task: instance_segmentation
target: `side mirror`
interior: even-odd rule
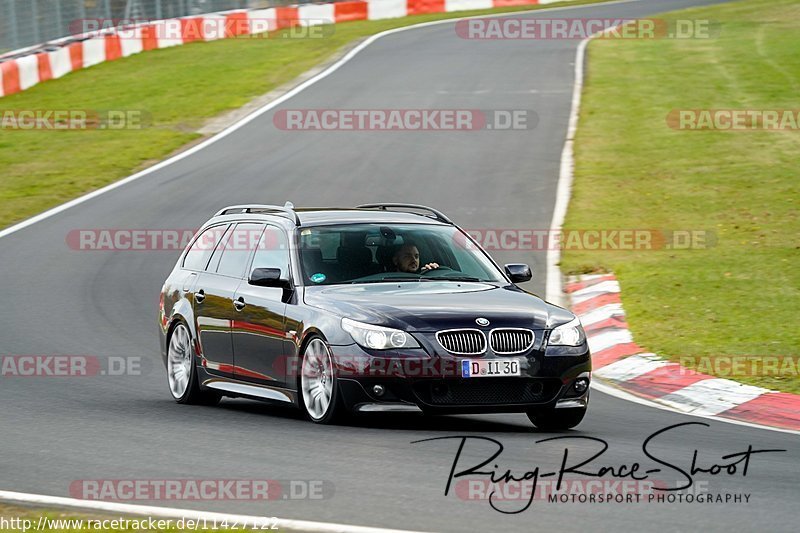
[[[281,278],[281,270],[276,268],[255,268],[249,278],[248,283],[251,285],[266,287],[273,287],[286,289],[290,289],[291,287],[289,280]]]
[[[532,277],[531,268],[526,264],[505,264],[505,271],[512,283],[518,283],[530,281]]]

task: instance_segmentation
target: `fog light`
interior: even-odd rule
[[[589,385],[589,380],[585,378],[579,378],[574,382],[573,388],[576,392],[581,393],[585,392]]]
[[[383,395],[385,391],[384,387],[381,385],[374,385],[373,389],[373,393],[377,396],[379,396],[379,397]]]

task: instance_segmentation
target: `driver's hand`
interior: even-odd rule
[[[434,262],[424,265],[420,270],[421,274],[422,273],[439,268],[439,264]]]

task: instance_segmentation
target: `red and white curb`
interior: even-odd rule
[[[270,32],[295,26],[306,26],[362,20],[377,20],[417,15],[553,3],[559,1],[567,2],[571,0],[360,0],[329,3],[309,4],[262,9],[229,11],[156,21],[148,23],[72,36],[48,43],[45,51],[42,45],[0,56],[0,97],[18,93],[45,81],[59,78],[71,72],[143,52],[201,41],[209,41]]]
[[[570,295],[573,310],[580,319],[585,329],[592,354],[594,378],[630,393],[676,411],[699,416],[716,417],[786,430],[800,431],[800,395],[779,392],[697,372],[647,352],[636,344],[628,327],[620,297],[620,285],[613,274],[581,276],[568,280],[563,290]]]

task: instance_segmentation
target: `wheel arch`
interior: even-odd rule
[[[294,380],[298,394],[301,394],[300,386],[300,382],[303,353],[310,341],[316,338],[320,338],[327,345],[328,343],[327,338],[322,330],[317,327],[313,326],[304,330],[300,339],[296,356],[297,360],[297,364],[295,366],[298,370]]]
[[[195,357],[194,356],[195,365],[199,364],[198,359],[202,358],[202,350],[194,321],[179,311],[174,310],[169,319],[164,337],[163,353],[167,354],[169,350],[169,345],[173,332],[179,324],[184,325],[188,330]],[[166,367],[167,361],[165,356],[164,361]]]

